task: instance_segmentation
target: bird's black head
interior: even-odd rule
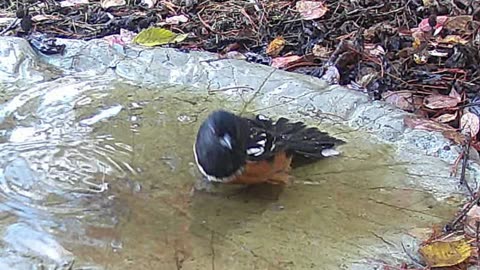
[[[233,175],[241,169],[245,165],[246,159],[246,142],[248,138],[248,128],[246,120],[231,113],[221,110],[211,113],[201,125],[197,134],[194,151],[195,151],[196,162],[203,174],[213,179],[220,181]]]

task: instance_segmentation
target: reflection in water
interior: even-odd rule
[[[216,187],[211,192],[197,191],[192,194],[192,185],[198,176],[192,159],[191,147],[198,123],[211,109],[226,105],[213,96],[203,96],[179,87],[165,87],[161,89],[143,89],[112,81],[106,77],[83,79],[68,77],[52,82],[44,83],[16,93],[9,93],[8,101],[0,107],[0,216],[3,239],[0,260],[0,269],[43,269],[58,266],[68,270],[74,257],[73,269],[336,269],[341,265],[379,252],[363,247],[378,243],[378,236],[441,220],[449,210],[438,204],[429,196],[406,185],[403,172],[406,164],[398,164],[391,158],[387,147],[368,143],[368,139],[354,139],[355,134],[345,133],[348,144],[343,147],[344,156],[295,170],[296,182],[283,190],[278,201],[270,199],[271,187],[240,188],[236,187]]]

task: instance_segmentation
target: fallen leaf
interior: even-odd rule
[[[451,92],[450,90],[449,96],[455,98],[460,102],[462,99],[461,95],[455,90],[455,87],[452,87]]]
[[[442,123],[447,123],[452,121],[455,120],[458,114],[457,112],[456,112],[452,114],[446,113],[441,115],[435,118],[432,118],[436,121]]]
[[[465,233],[468,237],[475,238],[476,238],[477,232],[477,222],[480,222],[480,206],[474,204],[474,206],[467,212],[466,217],[464,224],[464,229]]]
[[[166,18],[165,20],[166,24],[175,25],[179,25],[177,24],[188,22],[188,18],[184,15],[177,15],[179,16],[174,16]]]
[[[391,104],[401,109],[408,111],[414,111],[414,110],[422,105],[422,101],[421,97],[415,96],[411,92],[387,91],[382,94],[382,97],[386,102]]]
[[[116,34],[103,37],[103,39],[107,41],[111,46],[118,45],[124,46],[131,43],[136,34],[137,33],[124,29],[120,29],[120,34]]]
[[[442,135],[446,138],[451,140],[455,143],[458,144],[462,144],[466,141],[466,137],[462,134],[455,130],[445,130],[447,131],[442,131]]]
[[[449,17],[448,20],[444,23],[443,27],[449,30],[456,31],[465,31],[470,23],[472,22],[472,16],[470,15],[459,15],[461,16]]]
[[[277,57],[272,59],[272,63],[271,66],[277,68],[281,68],[285,67],[289,64],[296,61],[300,60],[303,57],[296,55],[291,55],[293,56]]]
[[[431,0],[422,0],[424,6],[427,7],[431,6],[433,3],[433,1]]]
[[[385,55],[386,52],[385,51],[383,47],[377,44],[371,47],[369,46],[365,46],[365,49],[369,51],[370,54],[374,56],[378,56]]]
[[[102,0],[101,3],[101,7],[105,9],[107,9],[111,7],[122,6],[126,5],[126,1],[124,0]]]
[[[456,105],[461,101],[456,98],[445,95],[437,94],[433,94],[426,97],[425,97],[424,101],[424,105],[428,108],[432,109],[451,108],[456,106]]]
[[[422,40],[419,38],[414,36],[414,40],[412,44],[412,47],[416,49],[418,49],[422,43]]]
[[[461,37],[457,35],[447,35],[446,37],[442,38],[441,37],[437,38],[437,42],[441,43],[452,44],[463,44],[463,45],[468,43],[468,40],[464,39]]]
[[[317,57],[324,58],[329,58],[331,53],[331,49],[330,51],[327,47],[324,47],[318,44],[315,44],[312,50],[313,55]]]
[[[430,235],[432,235],[434,232],[433,228],[428,228],[414,228],[409,230],[408,233],[410,235],[418,239],[428,239]]]
[[[237,51],[231,51],[224,53],[220,54],[219,58],[224,59],[234,59],[241,60],[245,60],[248,58],[245,55]]]
[[[338,70],[335,66],[331,65],[332,66],[328,66],[328,67],[324,74],[322,75],[321,79],[322,79],[326,81],[330,84],[338,84],[338,83],[340,79],[340,74]]]
[[[150,27],[150,28],[142,30],[132,41],[141,45],[150,47],[167,44],[180,42],[184,40],[188,37],[188,34],[177,34],[167,29],[154,27]]]
[[[420,31],[416,31],[411,34],[414,39],[414,41],[412,45],[413,48],[419,48],[421,44],[427,41],[426,34],[424,32]]]
[[[472,254],[472,248],[466,239],[462,238],[462,239],[451,241],[436,241],[420,246],[419,252],[422,256],[429,267],[444,267],[453,266],[461,263],[468,259]]]
[[[323,2],[319,1],[309,1],[301,0],[296,3],[296,10],[301,14],[303,19],[306,20],[312,20],[320,18],[325,15],[328,10],[328,9],[324,4]]]
[[[431,120],[422,118],[411,117],[408,117],[404,118],[404,124],[409,127],[411,128],[424,130],[431,131],[438,131],[442,132],[447,131],[454,131],[456,130],[452,127],[448,125],[444,124]]]
[[[34,16],[30,19],[35,22],[40,22],[50,20],[61,20],[61,17],[54,15],[47,15],[39,14]]]
[[[279,36],[274,39],[274,40],[270,42],[266,50],[267,55],[274,57],[278,55],[284,47],[286,42],[284,38],[281,36]]]
[[[470,133],[471,137],[473,138],[478,134],[480,127],[480,122],[478,116],[473,113],[469,112],[465,112],[467,113],[463,114],[460,120],[460,127],[462,131],[462,133]]]
[[[89,0],[64,0],[59,3],[61,7],[70,7],[81,4],[88,4],[89,2]]]

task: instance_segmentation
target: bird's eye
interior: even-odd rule
[[[229,134],[225,133],[224,135],[220,137],[220,144],[225,147],[231,150],[232,150],[232,143],[231,136]]]

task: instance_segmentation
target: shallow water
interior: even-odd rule
[[[242,105],[224,102],[219,96],[205,95],[184,88],[167,86],[156,89],[144,89],[111,80],[107,77],[85,78],[66,77],[57,81],[39,84],[27,89],[3,86],[1,98],[6,101],[0,108],[0,223],[2,242],[0,252],[0,269],[54,269],[55,265],[77,269],[339,269],[363,258],[376,257],[375,245],[385,242],[383,236],[442,221],[454,210],[451,206],[438,203],[430,195],[407,185],[406,164],[396,162],[388,146],[373,143],[369,137],[358,132],[333,131],[349,142],[341,148],[344,155],[294,170],[295,182],[279,193],[267,186],[248,189],[220,187],[211,191],[191,191],[198,175],[193,163],[192,145],[197,127],[209,111],[217,107],[238,108]]]

